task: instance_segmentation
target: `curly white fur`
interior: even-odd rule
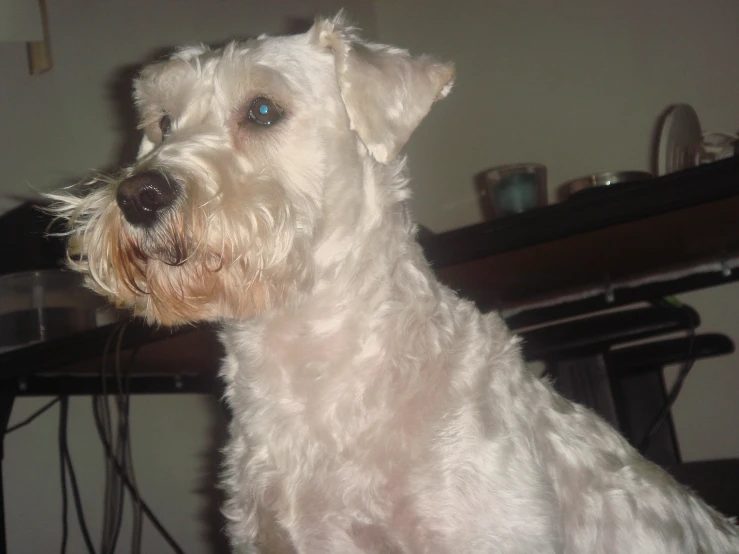
[[[482,314],[436,280],[414,238],[414,228],[404,203],[408,195],[404,161],[396,155],[435,101],[450,93],[453,67],[394,48],[365,43],[339,19],[318,21],[306,35],[263,38],[214,50],[198,47],[179,50],[171,59],[146,68],[135,87],[145,135],[137,164],[114,179],[98,180],[90,193],[59,192],[57,212],[70,221],[70,265],[85,274],[91,287],[150,320],[170,324],[208,319],[221,321],[227,354],[222,373],[233,413],[224,476],[228,533],[235,551],[319,553],[739,553],[739,534],[732,524],[635,452],[617,432],[588,410],[565,400],[523,367],[517,342],[496,314]],[[139,171],[153,169],[171,176],[179,190],[178,202],[150,229],[128,225],[115,202],[116,184]],[[269,129],[247,124],[245,109],[255,96],[269,97],[284,109],[284,118]],[[165,113],[172,118],[172,134],[163,140],[157,123]]]

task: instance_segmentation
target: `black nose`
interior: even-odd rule
[[[120,183],[117,190],[117,203],[127,221],[134,226],[148,227],[155,223],[161,211],[172,205],[176,199],[177,191],[172,179],[162,173],[153,171],[145,171],[129,178]]]

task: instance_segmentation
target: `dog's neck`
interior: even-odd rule
[[[344,208],[344,213],[339,212],[335,220],[326,222],[326,233],[319,239],[315,253],[315,283],[312,294],[319,295],[332,290],[342,299],[351,298],[361,302],[386,301],[397,294],[397,272],[409,271],[427,276],[418,283],[417,293],[422,294],[432,286],[430,273],[415,238],[416,227],[411,218],[406,204],[410,191],[405,173],[405,161],[401,159],[386,166],[366,157],[359,183],[339,183],[346,197],[346,190],[355,190],[354,203]],[[328,213],[338,213],[336,209],[329,209]]]
[[[440,303],[441,287],[434,277],[415,238],[415,228],[405,203],[409,195],[404,160],[399,160],[387,166],[367,159],[360,183],[334,183],[346,190],[351,186],[357,193],[355,203],[345,208],[353,211],[350,218],[343,214],[340,220],[326,222],[325,230],[315,249],[315,280],[310,291],[299,296],[296,302],[270,311],[255,320],[228,324],[234,329],[249,329],[249,334],[276,349],[289,347],[290,336],[283,332],[285,328],[301,329],[307,333],[316,328],[332,329],[335,336],[350,335],[352,340],[362,335],[373,335],[373,329],[358,330],[356,326],[372,326],[373,320],[368,314],[382,314],[385,324],[377,326],[377,332],[388,335],[374,338],[379,341],[396,340],[386,320],[407,318],[428,325]],[[265,339],[272,327],[281,329],[279,344]],[[300,350],[308,358],[314,353]],[[401,333],[401,322],[397,331]]]
[[[455,296],[436,281],[415,239],[413,226],[404,203],[407,194],[401,161],[394,167],[377,166],[361,184],[362,198],[355,218],[336,225],[319,246],[316,279],[313,290],[294,305],[281,307],[247,322],[227,324],[222,337],[233,363],[226,363],[222,374],[231,387],[239,387],[239,395],[248,397],[248,405],[265,413],[281,413],[286,406],[301,406],[299,421],[311,421],[312,432],[324,442],[346,444],[369,439],[367,434],[388,404],[398,405],[391,422],[372,431],[382,434],[388,429],[406,430],[397,436],[408,436],[426,414],[424,404],[436,397],[436,384],[454,334],[448,324]],[[343,421],[340,436],[329,433],[335,420]],[[249,375],[248,379],[238,379],[238,375]],[[423,385],[416,381],[423,375]]]

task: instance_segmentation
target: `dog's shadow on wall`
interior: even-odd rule
[[[111,164],[111,170],[114,171],[118,168],[131,164],[135,160],[142,135],[137,128],[138,116],[132,97],[134,80],[145,64],[145,63],[124,66],[115,71],[108,84],[108,98],[116,119],[116,129],[120,139],[115,157]],[[156,57],[162,57],[162,52]]]
[[[201,471],[193,492],[203,496],[206,500],[200,514],[205,529],[203,538],[211,554],[227,554],[231,552],[224,530],[225,519],[221,512],[224,499],[223,491],[219,487],[219,482],[222,463],[221,451],[227,439],[227,427],[230,415],[226,407],[219,399],[222,395],[222,390],[205,398],[206,411],[210,414],[211,423],[206,445],[201,455]],[[154,61],[166,59],[172,52],[172,47],[154,51],[141,63],[123,66],[114,71],[107,83],[107,96],[115,118],[115,127],[120,138],[112,163],[104,172],[113,173],[135,161],[142,136],[142,132],[138,128],[138,116],[132,97],[134,81],[144,66]],[[313,19],[294,17],[284,17],[281,30],[285,34],[296,34],[304,32],[312,26]],[[249,37],[234,37],[210,46],[216,48],[236,38],[243,40]]]

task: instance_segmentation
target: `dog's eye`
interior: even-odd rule
[[[257,124],[267,126],[272,125],[281,119],[283,112],[281,108],[268,98],[258,97],[251,102],[248,116],[249,120]]]
[[[162,140],[166,139],[169,135],[171,133],[172,123],[171,117],[169,115],[165,115],[159,120],[159,125],[161,132]]]

